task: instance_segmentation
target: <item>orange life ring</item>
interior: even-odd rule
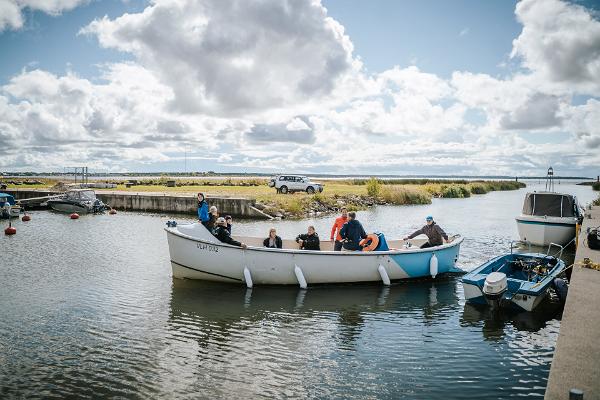
[[[366,238],[361,240],[359,243],[360,246],[363,247],[363,251],[372,251],[376,249],[379,243],[379,239],[377,235],[372,233],[368,234]]]

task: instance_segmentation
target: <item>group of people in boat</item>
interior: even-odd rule
[[[232,238],[231,234],[233,221],[232,217],[228,215],[221,217],[216,206],[209,206],[203,193],[198,193],[197,197],[198,201],[198,208],[197,210],[198,218],[203,226],[208,230],[221,242],[245,248],[248,247],[244,244]]]
[[[342,207],[340,216],[336,218],[331,230],[330,240],[334,243],[334,251],[362,251],[365,246],[365,240],[368,236],[362,225],[356,218],[356,212],[348,212],[347,207]],[[216,206],[209,207],[203,194],[198,192],[198,217],[201,223],[221,242],[240,247],[247,248],[247,244],[234,240],[231,235],[232,225],[232,217],[228,215],[224,217],[220,217]],[[428,215],[424,226],[402,239],[406,241],[424,233],[429,240],[419,248],[427,248],[441,245],[449,242],[448,236],[440,226],[436,224],[431,215]],[[295,240],[301,250],[321,250],[319,236],[314,226],[309,226],[306,233],[298,235]],[[283,241],[277,234],[276,230],[273,226],[269,231],[268,237],[264,239],[263,246],[269,248],[283,248]]]

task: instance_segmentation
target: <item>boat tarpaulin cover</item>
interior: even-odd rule
[[[96,199],[95,192],[92,190],[85,190],[81,191],[77,190],[79,191],[70,191],[66,193],[67,200],[68,199],[78,201],[80,200],[85,201],[93,201]]]
[[[522,212],[525,215],[564,217],[571,217],[575,216],[576,207],[575,206],[575,199],[571,196],[552,193],[528,193],[525,199]]]

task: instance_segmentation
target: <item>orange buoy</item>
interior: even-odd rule
[[[70,216],[71,219],[77,219],[79,218],[79,214],[75,213],[72,213]]]
[[[16,234],[16,228],[12,227],[12,223],[10,221],[9,223],[9,227],[7,227],[4,231],[5,235],[12,235]]]
[[[115,209],[111,208],[109,211],[110,216],[111,215],[113,215],[117,214],[117,211]]]
[[[363,247],[363,251],[372,251],[376,249],[379,243],[379,238],[376,234],[370,233],[372,234],[368,234],[366,238],[361,240],[358,244]]]
[[[30,215],[29,215],[25,213],[22,218],[22,221],[26,222],[31,220],[31,219]]]

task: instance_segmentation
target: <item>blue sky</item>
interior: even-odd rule
[[[446,77],[456,70],[465,70],[488,73],[493,75],[506,73],[506,68],[498,65],[507,60],[511,47],[511,43],[523,27],[515,20],[514,9],[516,1],[481,2],[472,0],[451,2],[437,1],[396,1],[390,0],[371,2],[352,0],[325,0],[323,4],[331,16],[341,22],[354,44],[356,54],[360,56],[369,71],[382,72],[396,65],[417,65],[424,70]],[[70,69],[87,78],[93,79],[98,73],[97,64],[133,59],[130,55],[110,49],[99,48],[93,39],[77,35],[80,29],[95,19],[106,15],[113,19],[125,13],[141,12],[148,3],[140,0],[108,0],[90,2],[56,17],[40,11],[25,10],[26,24],[24,29],[16,31],[7,30],[0,34],[0,52],[11,55],[0,64],[0,78],[5,82],[24,68],[41,68],[59,75]]]
[[[567,173],[578,174],[599,167],[600,118],[598,54],[589,50],[600,47],[599,3],[592,1],[567,2],[558,0],[522,1],[392,1],[322,0],[322,6],[306,1],[220,2],[215,0],[149,3],[137,0],[80,1],[75,6],[67,0],[53,1],[54,9],[8,0],[20,13],[20,20],[0,17],[0,155],[0,170],[59,170],[66,165],[89,165],[97,170],[182,171],[186,158],[188,170],[279,172],[283,171],[347,173],[452,174],[540,173],[551,162]],[[569,69],[565,67],[579,53],[580,65]],[[351,163],[338,160],[339,152],[350,154]],[[563,54],[546,56],[561,47]],[[79,143],[75,152],[68,140]]]

